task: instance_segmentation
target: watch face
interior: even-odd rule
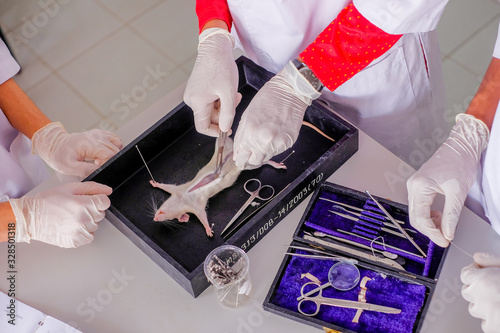
[[[318,79],[310,69],[306,67],[299,70],[300,73],[310,82],[314,89],[318,91],[321,89],[322,85],[321,81]]]

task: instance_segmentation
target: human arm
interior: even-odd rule
[[[300,75],[298,70],[289,62],[282,71],[272,78],[256,95],[244,113],[235,137],[235,162],[241,168],[256,167],[268,160],[273,156],[289,148],[297,138],[306,108],[313,100],[321,95],[312,91],[313,87]],[[366,67],[387,51],[400,39],[402,35],[392,35],[375,26],[359,13],[357,9],[353,4],[349,4],[317,37],[299,56],[329,90],[333,91]]]
[[[198,19],[199,28],[200,34],[205,29],[218,27],[229,31],[232,24],[232,19],[230,11],[226,0],[196,0],[196,12]]]
[[[477,171],[482,152],[487,146],[489,134],[500,99],[500,59],[493,57],[487,69],[482,81],[465,114],[458,115],[456,124],[447,140],[436,152],[407,182],[409,201],[410,222],[417,229],[426,235],[434,242],[443,247],[448,246],[449,242],[453,239],[462,208],[468,193],[476,179]],[[445,195],[445,203],[442,212],[431,212],[431,206],[437,194]]]
[[[51,122],[49,118],[37,107],[12,78],[0,85],[0,108],[5,114],[12,126],[29,138],[31,139],[36,131],[42,128]]]
[[[113,156],[123,147],[120,138],[113,133],[97,129],[93,129],[77,133],[68,133],[60,122],[53,122],[38,130],[32,137],[33,152],[37,154],[53,169],[63,174],[72,175],[82,178],[87,176]]]
[[[228,132],[232,125],[236,107],[242,96],[237,92],[238,80],[238,70],[233,57],[234,39],[229,32],[231,24],[231,18],[226,1],[197,1],[196,9],[199,20],[199,27],[200,31],[197,57],[191,74],[188,80],[184,96],[184,101],[193,110],[195,125],[198,132],[211,136],[217,136],[219,131]]]
[[[1,202],[0,205],[0,242],[4,242],[8,240],[8,232],[14,230],[15,230],[15,216],[13,212],[9,202]]]
[[[461,291],[463,298],[470,303],[468,309],[470,314],[474,317],[482,319],[481,327],[484,333],[496,333],[500,332],[500,257],[485,253],[474,253],[474,263],[463,268],[460,276],[461,280],[464,285]]]
[[[97,223],[103,219],[105,210],[111,205],[108,197],[112,192],[111,187],[93,182],[84,182],[82,183],[68,183],[39,193],[35,195],[27,195],[17,199],[11,199],[7,202],[0,203],[0,243],[13,238],[16,242],[29,242],[35,240],[65,248],[77,247],[91,242],[98,227]]]
[[[493,121],[500,99],[500,59],[493,56],[480,85],[476,93],[468,107],[465,113],[471,115],[485,123],[487,127],[491,130]]]
[[[4,113],[12,126],[32,140],[33,144],[33,151],[39,154],[44,161],[55,170],[62,173],[81,177],[85,177],[119,151],[122,146],[120,139],[112,133],[96,129],[79,133],[68,134],[61,124],[52,122],[33,102],[16,83],[12,78],[0,85],[0,108]]]
[[[226,22],[226,21],[219,19],[213,19],[204,24],[200,32],[202,32],[207,29],[214,28],[219,28],[228,31],[230,30]]]
[[[29,242],[35,240],[65,248],[77,247],[91,242],[98,227],[97,223],[103,219],[105,210],[111,205],[108,197],[112,192],[111,187],[93,182],[84,182],[82,183],[68,183],[39,193],[35,195],[27,195],[17,199],[11,199],[7,202],[0,203],[0,241],[7,241],[9,237],[14,238],[16,242]]]

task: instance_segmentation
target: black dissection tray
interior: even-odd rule
[[[200,134],[195,130],[192,111],[188,106],[182,103],[172,110],[100,168],[86,179],[109,185],[114,189],[107,217],[111,222],[195,298],[209,285],[203,273],[203,263],[206,256],[212,249],[225,243],[236,245],[247,251],[265,235],[284,217],[313,191],[317,185],[327,178],[358,150],[358,133],[355,127],[341,119],[315,101],[307,110],[304,121],[315,126],[302,126],[298,140],[290,149],[272,159],[279,162],[285,159],[286,170],[278,170],[266,165],[254,170],[243,171],[233,185],[209,199],[206,210],[209,222],[213,224],[214,238],[207,237],[204,228],[194,214],[190,214],[189,223],[180,223],[176,221],[157,222],[153,221],[154,212],[170,195],[162,190],[152,187],[149,182],[151,178],[136,148],[140,150],[156,182],[179,185],[190,181],[202,167],[206,165],[213,156],[215,148],[215,139]],[[235,134],[240,117],[256,93],[273,75],[246,58],[241,57],[236,61],[239,69],[239,91],[243,97],[237,108],[233,129]],[[236,222],[233,230],[222,238],[220,233],[249,196],[243,189],[243,184],[250,178],[257,178],[264,184],[274,186],[275,197],[265,204],[248,208]],[[320,132],[335,140],[326,139]]]

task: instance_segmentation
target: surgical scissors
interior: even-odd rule
[[[392,314],[397,314],[402,313],[400,309],[393,308],[379,305],[355,301],[332,298],[323,297],[322,294],[323,289],[329,286],[329,283],[322,285],[315,282],[308,282],[303,285],[301,289],[301,298],[298,304],[298,311],[305,316],[313,316],[318,315],[321,305],[326,305],[345,308],[360,309]],[[314,304],[315,308],[311,309],[311,313],[302,309],[303,304],[307,304],[310,303]],[[304,293],[304,288],[309,285],[314,285],[318,287],[315,290]],[[310,294],[316,294],[313,296]]]
[[[244,183],[244,190],[251,196],[247,200],[229,222],[221,233],[224,234],[229,228],[237,219],[247,208],[251,204],[255,198],[259,199],[265,202],[273,197],[275,191],[273,187],[269,185],[262,185],[260,181],[255,178],[251,178]],[[267,192],[266,189],[270,189],[270,194],[268,195],[261,194],[261,191]],[[249,186],[254,187],[256,183],[258,187],[254,190],[249,189]]]

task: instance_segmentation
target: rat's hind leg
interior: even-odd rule
[[[285,169],[287,168],[285,164],[283,163],[276,162],[271,160],[268,161],[263,164],[267,164],[277,169]]]
[[[205,229],[206,233],[208,237],[213,237],[213,231],[210,226],[209,224],[207,215],[205,210],[203,209],[199,209],[195,211],[194,212],[194,213],[203,225]]]

